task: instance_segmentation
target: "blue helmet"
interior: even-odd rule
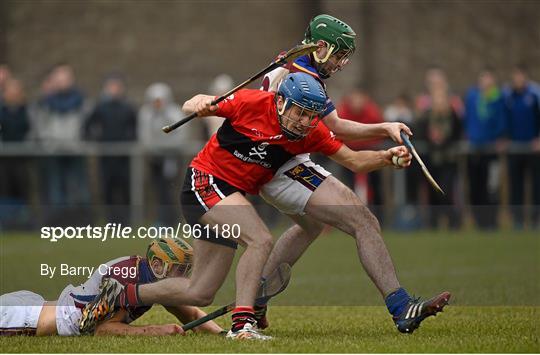
[[[326,107],[327,95],[321,83],[311,75],[299,72],[286,75],[278,89],[278,95],[282,97],[285,103],[281,110],[278,110],[279,120],[282,130],[289,140],[298,140],[306,136],[312,128],[317,126],[320,116]],[[301,110],[299,114],[305,113],[309,115],[309,120],[308,124],[298,124],[297,120],[283,114],[293,105],[298,106]],[[291,129],[291,124],[286,121],[293,121],[292,125],[298,129]]]

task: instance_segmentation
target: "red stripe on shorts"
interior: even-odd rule
[[[193,179],[192,189],[197,196],[200,201],[201,199],[207,209],[211,208],[223,199],[216,190],[217,187],[212,176],[212,175],[193,169],[194,172]]]

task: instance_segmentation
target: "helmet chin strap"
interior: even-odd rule
[[[283,115],[288,105],[288,99],[284,99],[284,101],[282,107],[277,110],[279,116]],[[277,99],[277,96],[276,97]]]
[[[313,52],[313,56],[315,61],[320,64],[326,63],[332,54],[335,48],[335,44],[331,44],[328,48],[328,50],[325,57],[321,58],[318,57],[316,51]],[[328,44],[329,43],[325,42],[327,45],[328,46]]]
[[[331,75],[332,73],[324,68],[324,64],[328,62],[329,59],[332,55],[336,46],[333,44],[330,45],[326,42],[325,42],[327,46],[328,49],[326,54],[324,58],[319,58],[316,51],[312,52],[312,56],[316,64],[319,75],[322,79],[328,79]]]

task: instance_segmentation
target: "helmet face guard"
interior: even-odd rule
[[[147,252],[147,259],[151,270],[156,278],[161,279],[170,275],[189,277],[192,268],[193,254],[193,250],[191,246],[183,240],[176,238],[167,238],[154,241],[149,245]],[[159,259],[163,265],[162,271],[158,274],[152,265],[154,259]]]
[[[325,79],[329,77],[335,73],[341,70],[348,64],[350,56],[354,53],[354,50],[340,50],[334,54],[328,55],[322,60],[315,55],[317,54],[313,54],[313,58],[314,58],[316,62],[317,70],[322,78]]]
[[[320,120],[321,111],[314,111],[302,106],[301,104],[289,98],[284,98],[284,105],[278,112],[279,123],[284,134],[288,139],[290,141],[297,141],[302,139],[308,135],[318,124]]]
[[[151,264],[153,260],[157,258],[163,263],[163,267],[162,272],[158,274],[154,268],[150,265],[150,267],[154,275],[158,279],[162,279],[168,276],[174,275],[176,277],[182,276],[183,277],[189,277],[192,269],[192,264],[184,263],[172,262],[162,261],[159,257],[155,257],[148,261]]]
[[[319,118],[326,107],[327,96],[322,84],[319,80],[306,73],[300,72],[296,72],[287,75],[280,84],[275,98],[277,106],[279,96],[283,101],[283,105],[277,108],[278,120],[283,134],[291,141],[297,141],[307,136],[318,124]]]

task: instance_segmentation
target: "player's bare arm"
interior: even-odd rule
[[[183,335],[184,333],[180,325],[176,324],[151,325],[139,326],[134,326],[127,324],[123,321],[127,313],[125,310],[121,310],[110,319],[97,325],[94,335],[96,336],[113,335],[139,335],[154,336],[177,335]]]
[[[211,105],[211,103],[214,99],[214,96],[201,94],[198,94],[185,102],[182,108],[185,112],[191,113],[196,112],[199,117],[213,116],[218,107],[217,105]]]
[[[178,320],[184,324],[186,324],[190,322],[201,318],[207,315],[204,311],[197,307],[191,306],[182,306],[169,306],[165,307],[167,311],[175,316]],[[194,332],[205,332],[214,334],[218,334],[224,331],[218,324],[213,321],[209,321],[193,329]]]
[[[343,145],[335,154],[329,157],[341,165],[357,173],[366,173],[389,166],[397,167],[392,161],[392,157],[396,156],[400,158],[400,167],[408,167],[412,161],[412,156],[404,146],[399,146],[391,148],[387,150],[375,151],[354,151]]]
[[[378,138],[384,138],[388,137],[398,144],[404,144],[400,136],[400,131],[405,131],[410,136],[412,136],[412,132],[408,126],[400,122],[387,122],[375,124],[365,124],[340,118],[337,111],[335,110],[323,118],[323,121],[326,126],[335,133],[338,138],[345,141]]]

